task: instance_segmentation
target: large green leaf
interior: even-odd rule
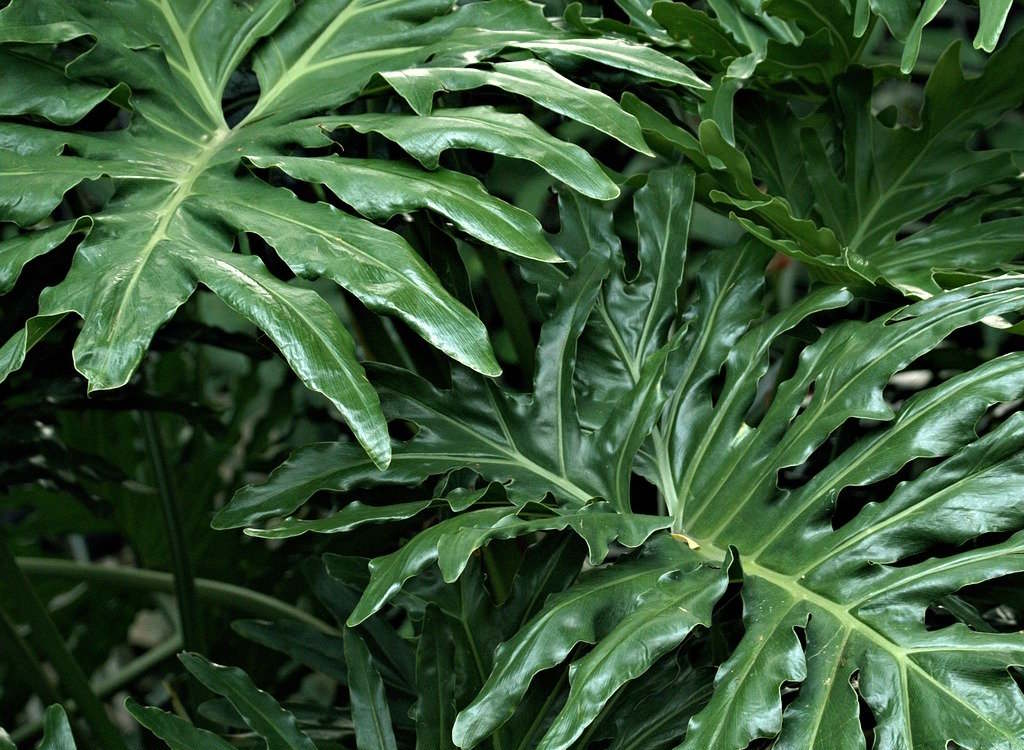
[[[974,433],[975,422],[991,403],[1016,399],[1022,391],[1018,356],[1009,356],[958,376],[907,401],[890,428],[856,443],[799,490],[773,502],[775,469],[747,499],[727,492],[737,500],[730,510],[701,503],[686,523],[687,533],[731,541],[746,551],[744,594],[748,635],[758,634],[723,667],[710,706],[692,723],[686,746],[700,747],[729,731],[728,746],[742,746],[755,737],[780,734],[785,747],[822,747],[836,725],[850,728],[843,734],[855,744],[859,693],[872,709],[885,747],[929,745],[953,740],[965,747],[1009,747],[1022,730],[1017,720],[1021,698],[1005,668],[1021,659],[1014,637],[974,633],[959,625],[936,633],[925,628],[924,612],[934,600],[969,583],[1017,571],[1018,537],[968,547],[920,562],[901,562],[941,542],[956,546],[982,534],[1017,530],[1021,520],[1006,504],[1018,479],[1020,421],[1016,416],[980,439]],[[854,520],[833,531],[828,510],[843,487],[873,482],[894,473],[914,457],[951,457],[881,501],[867,505]],[[802,426],[799,419],[771,441],[776,467],[793,459],[783,458],[817,427],[830,425],[827,390]],[[783,712],[777,696],[780,683],[803,680],[799,699]],[[908,318],[914,339],[926,341],[936,333]],[[892,332],[884,345],[897,357],[905,336]],[[878,387],[865,384],[858,402],[867,407]],[[806,651],[796,639],[793,628],[806,629]],[[859,377],[837,384],[857,391]],[[771,410],[758,430],[772,430]],[[973,298],[974,315],[984,311],[984,302]],[[1002,655],[991,661],[977,658],[985,652]],[[866,377],[877,365],[862,363]],[[822,384],[839,374],[820,374]]]
[[[459,714],[452,733],[457,746],[472,747],[510,718],[534,675],[563,661],[578,643],[598,643],[595,649],[574,664],[568,701],[539,745],[543,747],[567,747],[584,730],[619,686],[645,672],[661,654],[680,643],[694,626],[709,621],[712,606],[727,583],[719,570],[700,564],[685,545],[663,536],[637,559],[609,567],[583,577],[569,590],[548,599],[543,609],[496,652],[494,668],[477,698]],[[610,666],[606,671],[600,667],[603,660]]]
[[[757,126],[741,128],[737,138],[744,152],[727,143],[711,122],[701,124],[700,140],[705,152],[727,165],[723,180],[744,176],[731,187],[725,181],[710,196],[729,206],[751,232],[780,250],[813,264],[835,266],[837,257],[867,279],[879,278],[913,296],[924,297],[940,290],[935,274],[950,271],[984,274],[1004,267],[1019,256],[1014,240],[1021,223],[1015,213],[1018,171],[1009,152],[995,148],[976,148],[970,141],[1024,101],[1024,84],[1011,72],[1024,51],[1024,36],[1016,35],[990,59],[981,76],[967,77],[960,68],[958,44],[946,49],[927,81],[916,127],[893,125],[886,114],[871,113],[872,72],[856,68],[837,79],[829,106],[838,125],[836,132],[810,128],[810,122],[785,109],[772,108],[765,128],[763,109]],[[747,176],[752,172],[764,179],[766,193],[755,187]],[[801,228],[813,221],[819,228],[812,234]],[[1009,213],[999,204],[1005,199]]]
[[[679,44],[675,54],[713,69],[713,91],[700,106],[701,121],[690,130],[676,125],[668,115],[673,106],[651,107],[628,92],[621,103],[639,119],[646,138],[660,153],[682,155],[701,169],[697,195],[723,205],[749,232],[773,248],[816,268],[819,278],[860,284],[882,281],[920,298],[957,283],[1012,268],[1019,256],[1013,236],[1019,231],[1017,170],[1008,151],[985,147],[988,133],[1024,99],[1019,79],[1011,79],[1022,49],[1019,35],[1006,41],[976,77],[961,71],[959,43],[949,46],[931,69],[922,99],[909,98],[899,114],[871,97],[894,72],[883,66],[860,70],[868,62],[867,0],[852,8],[842,2],[820,7],[790,0],[748,3],[717,0],[707,12],[680,2],[654,2],[651,14]],[[740,87],[761,91],[762,97],[747,97],[734,114],[731,98]],[[891,21],[893,4],[871,2],[871,8]],[[945,3],[924,3],[929,19]],[[798,81],[802,93],[794,98],[793,81]]]
[[[456,446],[468,446],[469,425],[490,424],[490,444],[509,439],[489,417],[510,397],[493,387],[478,418],[472,389],[427,411],[395,410],[435,434],[411,458],[418,470],[403,474],[400,464],[379,475],[334,465],[326,445],[299,454],[260,492],[260,506],[239,495],[238,517],[301,503],[317,487],[345,490],[362,483],[413,481],[461,467],[530,488],[513,504],[453,513],[388,557],[403,563],[369,586],[353,621],[367,616],[436,559],[452,579],[472,550],[502,536],[561,528],[553,520],[598,509],[592,496],[601,495],[623,518],[640,521],[629,488],[577,469],[604,444],[593,439],[636,395],[652,362],[663,361],[654,421],[630,420],[644,439],[630,469],[656,485],[675,533],[653,533],[636,553],[616,556],[547,601],[497,650],[486,681],[453,724],[455,744],[468,747],[500,734],[543,673],[573,659],[563,713],[545,727],[540,747],[570,747],[591,724],[600,730],[616,712],[620,691],[634,691],[658,660],[715,624],[713,609],[731,576],[743,604],[743,626],[719,661],[712,692],[680,713],[689,724],[659,737],[690,747],[740,750],[762,740],[786,748],[865,747],[861,723],[870,721],[877,748],[943,747],[1012,748],[1023,734],[1024,700],[1010,671],[1024,660],[1021,635],[926,623],[929,607],[966,587],[1022,572],[1020,503],[1023,419],[1013,411],[1024,393],[1022,355],[1013,352],[939,377],[905,399],[890,396],[892,379],[966,328],[1017,316],[1024,307],[1024,277],[1006,276],[963,285],[903,308],[874,303],[875,316],[848,315],[849,290],[825,285],[782,309],[771,310],[763,271],[773,254],[757,242],[699,252],[694,285],[685,285],[688,177],[684,169],[653,173],[635,197],[638,269],[624,276],[610,211],[579,197],[564,200],[559,248],[570,276],[549,265],[535,275],[554,311],[541,336],[541,365],[528,409],[574,415],[572,421],[534,422],[534,441],[550,424],[548,456],[566,446],[564,466],[512,477],[485,461],[451,460]],[[425,450],[444,441],[451,434],[448,452]],[[602,523],[574,536],[615,527]]]
[[[126,703],[135,718],[172,748],[441,748],[656,750],[1019,748],[1024,740],[1019,581],[1024,574],[1024,355],[1011,332],[1024,310],[1024,276],[1013,275],[1022,225],[1018,144],[1021,36],[1005,41],[979,76],[981,55],[941,54],[922,90],[885,61],[884,23],[906,41],[903,63],[912,65],[924,27],[946,3],[875,0],[817,6],[800,0],[574,3],[552,22],[531,2],[142,0],[138,5],[16,0],[0,12],[0,78],[37,79],[37,91],[0,93],[0,290],[32,286],[48,255],[74,259],[64,283],[43,293],[40,311],[0,351],[0,373],[22,366],[27,350],[71,312],[83,319],[75,362],[97,390],[130,378],[158,326],[202,284],[268,335],[300,378],[334,404],[360,439],[300,447],[265,483],[244,487],[215,516],[217,528],[247,527],[246,551],[283,560],[312,549],[298,606],[323,606],[345,630],[252,620],[233,623],[235,632],[279,655],[255,668],[278,677],[286,709],[241,671],[185,653],[185,668],[219,696],[197,714],[233,732],[224,740],[171,713]],[[339,284],[375,311],[395,314],[454,361],[366,367],[381,403],[327,299],[271,269]],[[495,340],[538,367],[500,381],[484,328],[408,244],[422,230],[457,240],[473,283],[448,264],[447,248],[425,247],[468,306],[482,271],[504,322]],[[258,465],[329,425],[249,421],[260,402],[239,418]],[[45,716],[44,750],[72,750],[68,718],[55,706]],[[995,47],[1008,5],[982,1],[979,45]],[[192,475],[223,468],[226,452],[199,459],[191,448],[175,454]],[[20,402],[5,473],[18,474],[27,406]],[[249,85],[255,110],[221,114],[227,88]],[[559,233],[544,234],[548,221],[547,178],[558,179]],[[610,169],[555,134],[606,145]],[[529,181],[518,164],[446,153],[464,147],[528,162]],[[57,471],[37,500],[59,505],[67,472]],[[40,449],[24,471],[34,482],[54,454]],[[261,91],[232,72],[251,55]],[[283,592],[297,583],[283,566],[266,583]],[[124,109],[115,126],[95,128],[114,106]],[[175,384],[176,355],[155,375]],[[540,319],[537,354],[521,355]],[[512,205],[542,206],[536,218]],[[16,509],[29,490],[3,501]]]
[[[469,468],[488,479],[504,482],[511,500],[520,504],[551,492],[561,501],[579,509],[596,497],[604,497],[619,511],[628,509],[629,471],[664,400],[660,384],[677,342],[661,343],[674,315],[676,289],[682,280],[681,248],[685,246],[693,197],[693,174],[684,168],[656,172],[636,197],[643,267],[640,277],[627,285],[619,268],[611,284],[618,308],[630,316],[629,329],[615,332],[643,361],[609,398],[593,432],[583,430],[573,388],[576,342],[600,296],[601,285],[619,260],[611,243],[596,244],[575,229],[571,198],[563,208],[563,235],[558,239],[564,255],[582,257],[581,270],[559,291],[557,309],[542,330],[534,392],[529,398],[511,394],[478,377],[457,370],[450,391],[441,391],[423,380],[390,368],[375,370],[375,382],[382,391],[389,416],[415,423],[419,428],[414,438],[394,446],[391,471],[381,474],[344,444],[311,446],[296,453],[264,485],[242,489],[213,521],[219,529],[249,525],[263,518],[291,514],[319,489],[344,490],[371,483],[412,483],[458,468]]]
[[[0,189],[0,220],[21,224],[25,233],[0,244],[0,285],[9,288],[22,264],[60,243],[59,232],[45,222],[67,193],[88,180],[110,179],[114,195],[96,210],[83,211],[77,230],[87,232],[63,281],[40,295],[38,316],[6,345],[0,358],[0,379],[21,365],[26,353],[55,321],[72,312],[84,320],[74,348],[74,362],[93,390],[119,387],[129,380],[157,331],[202,283],[267,332],[305,383],[333,401],[378,467],[390,461],[385,423],[345,329],[327,307],[272,277],[259,259],[232,256],[235,234],[249,231],[264,238],[297,276],[331,278],[373,309],[400,316],[431,343],[470,368],[490,376],[499,372],[482,323],[450,294],[402,236],[319,202],[307,202],[245,170],[243,159],[281,166],[293,143],[309,139],[309,117],[353,102],[374,75],[428,64],[456,72],[514,46],[540,55],[607,56],[610,65],[697,88],[703,85],[684,65],[650,48],[622,40],[579,39],[547,22],[538,7],[512,0],[494,0],[458,7],[432,0],[411,5],[393,0],[261,0],[255,3],[148,0],[127,10],[90,2],[17,0],[0,11],[0,52],[16,61],[6,72],[29,89],[28,76],[59,45],[70,41],[94,43],[62,70],[49,68],[34,100],[5,96],[0,104],[0,176],[6,176]],[[359,164],[361,187],[345,181],[358,164],[324,158],[321,170],[297,157],[288,163],[315,183],[326,182],[359,211],[379,219],[411,208],[428,207],[450,217],[458,228],[506,251],[556,261],[532,216],[492,198],[469,176],[372,161]],[[250,58],[261,91],[245,117],[226,117],[220,104],[238,66]],[[131,108],[129,126],[94,133],[75,124],[108,97]],[[570,170],[563,160],[551,170],[605,198],[616,191],[592,161]],[[494,128],[472,145],[501,153],[516,150],[526,132],[509,142]],[[552,97],[588,91],[547,67]],[[633,119],[604,96],[604,112],[627,124]],[[22,115],[39,116],[64,129],[10,119]],[[534,132],[532,140],[550,151],[554,138]],[[631,145],[647,151],[634,120]],[[465,127],[480,129],[479,111],[471,111]]]
[[[738,548],[744,572],[745,637],[719,672],[711,703],[691,721],[684,747],[743,748],[758,737],[777,737],[781,747],[827,747],[839,731],[844,747],[860,747],[858,694],[873,711],[879,747],[941,746],[950,739],[965,747],[1010,747],[1019,735],[1020,695],[1006,668],[1020,663],[1019,637],[974,633],[959,625],[936,633],[925,628],[924,612],[933,601],[967,584],[1019,571],[1018,537],[957,547],[981,535],[1018,532],[1024,520],[1011,506],[1017,484],[1020,420],[1016,417],[979,439],[973,427],[991,404],[1019,399],[1024,387],[1018,355],[1009,355],[953,378],[906,401],[890,427],[855,443],[797,490],[783,493],[775,485],[781,469],[802,464],[830,433],[850,419],[892,420],[894,413],[881,394],[891,375],[944,339],[954,328],[1019,308],[1022,300],[1020,278],[971,285],[871,322],[835,325],[803,353],[797,373],[776,387],[770,407],[755,428],[743,421],[769,363],[767,344],[817,305],[811,302],[750,329],[733,346],[694,353],[707,362],[684,370],[713,373],[725,365],[725,385],[712,401],[709,377],[688,378],[664,418],[671,448],[660,454],[655,436],[650,465],[656,482],[672,478],[663,488],[682,532],[714,560],[726,544]],[[843,488],[880,481],[917,457],[948,457],[945,462],[866,507],[850,522],[834,530],[830,511]],[[784,710],[779,691],[783,683],[800,684],[798,698]],[[918,563],[911,560],[941,543],[954,550]],[[749,299],[739,286],[732,294]],[[979,660],[978,653],[1001,655]]]

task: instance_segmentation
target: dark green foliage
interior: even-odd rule
[[[531,3],[526,0],[0,0],[0,416],[0,718],[0,748],[178,750],[748,750],[1014,750],[1024,746],[1024,422],[1022,129],[1024,36],[1010,0],[940,1],[630,0]]]

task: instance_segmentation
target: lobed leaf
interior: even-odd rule
[[[475,371],[491,376],[500,372],[482,323],[447,290],[400,235],[321,204],[304,203],[243,168],[245,162],[288,167],[313,183],[326,183],[354,208],[381,221],[396,213],[428,206],[480,241],[526,258],[558,261],[533,217],[491,196],[470,176],[450,171],[425,171],[403,164],[293,156],[290,150],[309,120],[354,101],[374,76],[426,66],[474,77],[484,71],[466,68],[515,47],[541,55],[606,56],[613,66],[689,86],[704,85],[686,66],[654,50],[628,41],[578,39],[550,24],[538,7],[512,0],[493,0],[460,6],[430,0],[412,5],[394,0],[315,0],[298,4],[285,0],[185,2],[146,0],[136,8],[116,9],[85,1],[15,0],[0,11],[0,51],[10,80],[39,79],[31,97],[0,97],[0,177],[0,220],[20,225],[21,234],[0,248],[0,289],[10,289],[23,265],[68,238],[44,222],[76,187],[103,178],[114,190],[87,210],[74,209],[77,232],[90,227],[65,278],[40,296],[38,312],[0,353],[0,377],[18,368],[51,321],[72,313],[84,321],[74,347],[74,364],[95,391],[127,384],[157,332],[202,284],[265,331],[303,381],[335,405],[378,466],[389,462],[388,437],[380,408],[340,322],[311,293],[276,281],[253,259],[230,258],[235,235],[249,231],[265,239],[298,276],[330,278],[377,311],[399,315],[429,342]],[[634,121],[609,98],[582,87],[535,59],[495,65],[495,70],[583,106],[583,119],[599,116],[637,150],[648,152]],[[469,110],[463,126],[476,144],[500,153],[516,152],[528,138],[535,161],[545,161],[558,142],[536,128],[509,134],[509,119]],[[580,148],[568,145],[548,169],[602,199],[615,196],[619,189]],[[234,72],[250,58],[259,86],[259,96],[245,116],[226,116],[221,103]],[[119,129],[85,130],[83,120],[108,98],[130,109],[130,125]],[[45,63],[59,46],[72,41],[89,47],[62,68]],[[293,302],[312,311],[302,320]],[[48,118],[51,128],[24,116]]]

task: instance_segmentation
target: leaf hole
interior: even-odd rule
[[[1024,405],[1024,399],[1016,399],[1008,402],[999,402],[990,406],[986,411],[978,420],[975,426],[975,431],[978,437],[982,437],[996,429],[1008,419],[1021,410],[1021,406]]]
[[[873,503],[885,502],[897,489],[902,484],[916,478],[926,471],[943,462],[943,457],[936,458],[921,458],[913,460],[904,465],[901,469],[891,476],[873,483],[865,485],[844,487],[838,494],[833,503],[831,523],[833,530],[838,530],[857,517],[866,506]]]
[[[1024,573],[1012,573],[982,582],[968,585],[956,592],[956,596],[981,614],[986,625],[997,633],[1014,633],[1024,629]]]
[[[256,76],[251,67],[251,57],[247,57],[237,69],[232,72],[224,89],[220,103],[223,116],[228,126],[233,128],[247,116],[255,106],[260,96],[260,87]]]
[[[726,661],[740,643],[746,632],[743,622],[742,575],[739,564],[735,563],[729,570],[729,581],[726,590],[716,603],[712,611],[711,626],[708,633],[709,648],[703,651],[701,664],[717,667]]]
[[[1024,669],[1017,666],[1011,666],[1007,670],[1011,678],[1014,682],[1018,690],[1024,695]]]
[[[877,724],[877,719],[871,707],[865,698],[860,687],[860,670],[856,670],[850,675],[849,682],[856,695],[858,703],[858,711],[860,723],[860,727],[865,740],[865,747],[874,747],[874,741],[875,731]]]
[[[1016,533],[1018,529],[987,532],[977,536],[965,543],[960,545],[946,542],[940,539],[935,539],[929,544],[918,551],[901,558],[888,565],[894,568],[907,568],[929,560],[938,560],[945,559],[968,553],[974,550],[995,546],[1005,542]]]

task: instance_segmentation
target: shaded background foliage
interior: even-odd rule
[[[431,565],[356,630],[344,627],[369,581],[366,563],[475,502],[473,514],[505,506],[517,489],[462,466],[423,469],[430,479],[356,487],[341,481],[280,511],[219,526],[254,526],[275,537],[265,518],[330,519],[357,501],[371,507],[438,500],[417,512],[395,512],[389,524],[361,525],[356,533],[295,535],[276,539],[212,529],[211,522],[243,485],[260,486],[275,467],[305,445],[340,441],[341,456],[362,455],[348,427],[325,399],[308,391],[264,334],[203,287],[157,330],[146,358],[125,387],[89,394],[69,355],[80,326],[68,318],[1,385],[0,510],[8,543],[100,700],[131,747],[160,747],[123,709],[125,697],[187,717],[236,746],[264,747],[250,715],[218,695],[237,696],[198,658],[174,659],[184,636],[213,661],[241,668],[296,716],[298,726],[318,747],[448,747],[456,712],[471,703],[495,666],[495,649],[539,612],[547,594],[568,590],[587,566],[587,547],[569,531],[495,539],[474,554],[456,581]],[[492,107],[523,114],[543,129],[599,158],[623,193],[580,225],[609,227],[611,265],[602,272],[632,282],[643,267],[634,203],[653,169],[680,162],[697,167],[687,260],[670,307],[698,298],[717,252],[755,236],[763,245],[764,315],[786,312],[823,280],[848,284],[856,293],[849,305],[826,305],[773,342],[747,418],[755,427],[769,410],[778,386],[799,371],[799,354],[833,323],[874,320],[921,296],[1017,267],[1021,236],[1019,18],[1012,13],[995,59],[970,45],[979,30],[979,8],[946,2],[922,32],[917,56],[907,56],[913,16],[889,11],[890,29],[870,15],[855,61],[872,71],[848,70],[834,43],[809,75],[794,74],[778,30],[755,13],[755,3],[706,2],[684,6],[726,20],[730,8],[749,14],[722,36],[725,51],[710,32],[686,40],[691,19],[664,2],[544,3],[547,15],[567,27],[638,39],[683,61],[715,85],[714,95],[704,100],[677,86],[653,84],[626,71],[559,59],[560,69],[580,84],[606,93],[638,118],[653,155],[500,87],[443,92],[434,108]],[[920,126],[928,76],[994,71],[1002,98],[990,114],[956,132],[953,148],[1007,149],[936,203],[912,191],[897,201],[911,216],[865,246],[853,242],[861,225],[842,226],[827,209],[836,193],[851,193],[865,159],[842,139],[855,130],[844,117]],[[534,370],[547,358],[541,326],[556,317],[564,269],[496,252],[436,213],[377,217],[423,257],[448,292],[484,321],[510,402],[534,391]],[[743,620],[742,558],[706,584],[720,597],[706,604],[709,616],[654,661],[643,677],[615,691],[593,721],[581,722],[572,747],[677,747],[690,719],[711,701],[716,671],[740,650],[751,623]],[[356,356],[396,413],[388,428],[397,442],[422,429],[401,396],[417,390],[391,368],[406,368],[439,390],[453,383],[450,361],[398,318],[381,317],[333,282],[301,280],[258,232],[238,232],[232,250],[258,257],[277,281],[316,289],[353,337]],[[583,252],[602,241],[573,235],[573,212],[598,210],[530,162],[466,149],[440,154],[440,166],[478,178],[487,191],[535,216],[556,251],[582,269]],[[0,576],[6,657],[0,662],[0,721],[20,746],[32,746],[47,722],[49,742],[62,730],[45,705],[70,698],[63,675],[18,653],[14,643],[42,651],[20,590]],[[1016,331],[972,321],[939,337],[885,384],[884,400],[895,407],[934,385],[1021,349]],[[930,632],[965,623],[976,633],[1011,634],[1021,630],[1021,572],[1006,572],[928,600],[926,625]],[[617,394],[631,382],[595,323],[580,339],[569,386],[577,392],[578,419],[584,433],[604,425]],[[535,747],[569,695],[568,662],[549,665],[523,692],[514,716],[485,740],[496,748]],[[0,311],[0,341],[14,335],[37,312],[37,295],[65,277],[81,237],[76,233],[26,266]],[[870,482],[841,488],[830,522],[838,530],[868,506],[921,476],[947,453],[923,454]],[[878,426],[867,418],[844,420],[800,461],[779,471],[779,487],[798,490]],[[408,161],[407,151],[374,130],[337,129],[302,153]],[[644,447],[620,495],[635,515],[657,516],[672,509]],[[305,202],[325,202],[349,213],[353,204],[270,163],[243,167],[273,186],[285,186]],[[76,185],[53,210],[52,219],[69,221],[107,205],[115,186],[105,178]],[[340,115],[411,114],[403,100],[378,77]],[[249,60],[227,82],[223,114],[233,126],[252,106],[259,89]],[[901,560],[902,565],[1004,543],[1006,532],[935,542]],[[952,235],[947,262],[928,256],[934,265],[900,266],[916,241],[947,226]],[[92,132],[124,127],[131,117],[116,95],[99,102],[76,127]],[[978,435],[991,435],[1009,422],[1019,400],[1010,387],[981,410]],[[182,611],[171,577],[144,578],[135,571],[181,571],[181,552],[196,578],[192,613]],[[891,747],[875,731],[879,718],[861,694],[860,731],[851,733],[869,746]],[[369,711],[385,709],[395,736],[354,733]],[[736,747],[789,746],[769,726],[734,741]],[[800,679],[784,673],[776,680],[780,711],[800,698]],[[983,219],[992,243],[973,257],[962,250],[963,237],[978,237]],[[307,747],[282,718],[283,738],[266,740],[266,747]],[[58,45],[52,53],[70,62],[89,45],[86,39]],[[924,155],[922,164],[942,175],[949,150]],[[716,399],[728,387],[724,373],[715,369],[706,389]],[[628,561],[635,543],[611,544],[610,559]],[[809,35],[797,49],[812,60],[820,40]],[[13,221],[0,224],[0,237],[20,233]],[[782,12],[799,4],[776,1],[764,9]],[[575,644],[570,659],[586,657],[589,645]],[[456,412],[474,401],[450,399],[446,407]],[[615,502],[613,482],[595,493]],[[1012,306],[992,311],[1016,323]],[[179,518],[164,519],[169,495]],[[729,64],[745,57],[752,74]],[[30,113],[12,122],[39,124]]]

